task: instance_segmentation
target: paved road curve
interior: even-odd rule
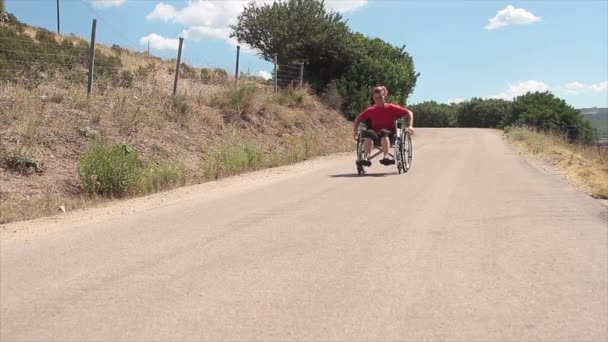
[[[323,340],[606,341],[608,337],[608,244],[606,207],[521,159],[502,139],[498,131],[467,129],[419,129],[415,137],[414,168],[407,175],[383,174],[397,169],[373,164],[370,177],[354,177],[354,155],[317,163],[297,176],[255,188],[230,188],[221,196],[200,195],[158,209],[48,234],[30,241],[14,241],[0,247],[0,336],[2,341],[24,340],[149,340]]]

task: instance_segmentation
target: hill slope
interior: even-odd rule
[[[0,25],[0,39],[12,45],[4,45],[0,52],[0,213],[0,223],[58,213],[61,207],[69,211],[103,201],[108,195],[135,196],[186,184],[202,182],[246,171],[296,162],[316,156],[351,149],[351,124],[339,113],[322,103],[305,89],[283,90],[276,94],[262,79],[242,79],[239,86],[223,70],[194,68],[182,63],[177,97],[171,96],[175,63],[118,47],[97,46],[96,76],[92,96],[86,97],[86,59],[82,54],[87,48],[87,42],[72,36],[58,36],[45,30],[24,25],[13,19]],[[123,192],[102,192],[101,181],[124,187]],[[105,176],[118,166],[130,176],[119,179]],[[125,153],[116,155],[116,148],[122,148]],[[84,152],[88,159],[82,160]]]

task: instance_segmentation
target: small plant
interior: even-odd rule
[[[94,140],[99,140],[101,139],[101,135],[99,131],[92,128],[88,126],[81,128],[79,131],[82,136],[89,139]]]
[[[125,195],[134,191],[140,179],[141,173],[141,168],[137,150],[132,146],[125,144],[110,144],[96,141],[89,144],[80,157],[78,171],[80,179],[86,192],[93,194],[97,194],[120,197]]]
[[[43,163],[39,160],[35,158],[27,152],[19,151],[15,151],[11,152],[1,147],[0,152],[0,166],[6,169],[23,175],[40,174],[44,173],[45,169]]]
[[[175,185],[179,185],[181,186],[185,185],[186,175],[186,170],[183,163],[176,163],[165,161],[149,162],[143,169],[139,184],[139,192],[144,193],[149,193],[162,190],[167,189]]]
[[[285,106],[292,108],[302,106],[304,101],[305,95],[302,90],[294,87],[291,87],[286,90],[280,92],[277,96],[277,101],[280,105]]]
[[[195,69],[182,62],[180,65],[180,78],[189,79],[197,78],[196,77],[196,73]]]
[[[221,145],[212,146],[210,150],[206,152],[204,159],[204,176],[208,179],[216,179],[250,170],[255,170],[262,166],[263,156],[263,152],[260,146],[254,140],[244,140],[246,141],[229,142],[225,144]]]
[[[232,87],[226,90],[225,92],[217,94],[212,98],[211,105],[222,110],[234,115],[253,114],[258,108],[258,88],[256,84],[250,83],[244,83],[236,87]]]
[[[111,48],[112,51],[118,55],[122,55],[123,50],[119,45],[113,44]]]
[[[36,31],[35,38],[37,40],[40,42],[48,43],[52,43],[56,44],[57,43],[55,39],[54,34],[48,30],[44,29],[45,28],[41,28]]]
[[[206,84],[225,84],[228,79],[228,74],[225,70],[218,68],[211,69],[203,68],[200,70],[201,81]]]
[[[182,95],[177,95],[174,97],[172,97],[171,103],[171,107],[173,111],[177,114],[181,115],[182,117],[187,115],[190,111],[190,105],[187,97]]]
[[[120,74],[115,83],[116,86],[127,88],[131,88],[133,86],[134,80],[134,76],[132,72],[128,70],[123,70]]]

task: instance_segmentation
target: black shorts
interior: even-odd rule
[[[372,130],[363,130],[362,133],[362,137],[371,139],[375,141],[379,141],[381,138],[388,137],[391,141],[395,138],[395,133],[391,131],[384,129],[381,130],[377,132],[376,132]]]

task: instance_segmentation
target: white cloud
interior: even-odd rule
[[[259,71],[258,76],[259,76],[266,80],[272,79],[273,77],[271,73],[266,71]]]
[[[608,81],[604,81],[599,83],[590,85],[590,89],[595,92],[604,92],[608,91]]]
[[[343,13],[354,12],[367,4],[368,0],[326,0],[325,3],[327,9]]]
[[[488,23],[485,27],[486,30],[493,30],[505,26],[519,24],[529,24],[540,21],[543,19],[522,8],[516,8],[509,4],[507,7],[499,11],[494,17],[489,19]]]
[[[160,3],[155,6],[155,9],[145,17],[149,20],[157,20],[155,19],[161,20],[166,22],[170,20],[175,17],[175,9],[172,5],[161,3]]]
[[[564,88],[566,89],[566,93],[575,95],[586,91],[590,91],[599,93],[608,91],[608,81],[605,81],[594,84],[585,84],[577,81],[573,81],[565,84]]]
[[[229,26],[237,23],[237,18],[249,1],[245,0],[215,1],[189,0],[186,6],[179,9],[168,3],[159,3],[155,6],[154,10],[147,15],[147,19],[151,21],[159,21],[177,23],[186,27],[182,33],[183,37],[189,40],[199,41],[205,39],[221,39],[233,46],[239,45],[234,39],[230,40],[229,35],[231,31]],[[368,0],[329,0],[326,5],[327,7],[342,12],[351,12],[360,8],[366,4]],[[269,3],[273,3],[275,0],[255,0],[258,4]],[[244,52],[253,52],[251,49],[240,44]]]
[[[509,84],[507,91],[498,94],[493,96],[487,97],[488,98],[502,99],[507,100],[511,100],[516,97],[522,95],[526,94],[528,92],[544,92],[550,90],[549,86],[545,83],[541,81],[531,80],[526,81],[513,84]]]
[[[450,104],[451,103],[457,103],[455,104],[460,103],[465,101],[465,100],[461,98],[455,98],[453,99],[449,99],[446,103]]]
[[[182,36],[186,39],[195,41],[199,41],[205,38],[213,38],[228,39],[230,32],[228,28],[217,28],[205,26],[193,26],[189,28],[182,31]]]
[[[91,0],[92,5],[96,7],[100,8],[117,7],[122,5],[127,0]]]
[[[151,48],[159,50],[178,50],[179,46],[179,39],[175,38],[169,38],[159,35],[155,33],[152,33],[147,36],[140,38],[140,44],[147,45],[149,40]]]

